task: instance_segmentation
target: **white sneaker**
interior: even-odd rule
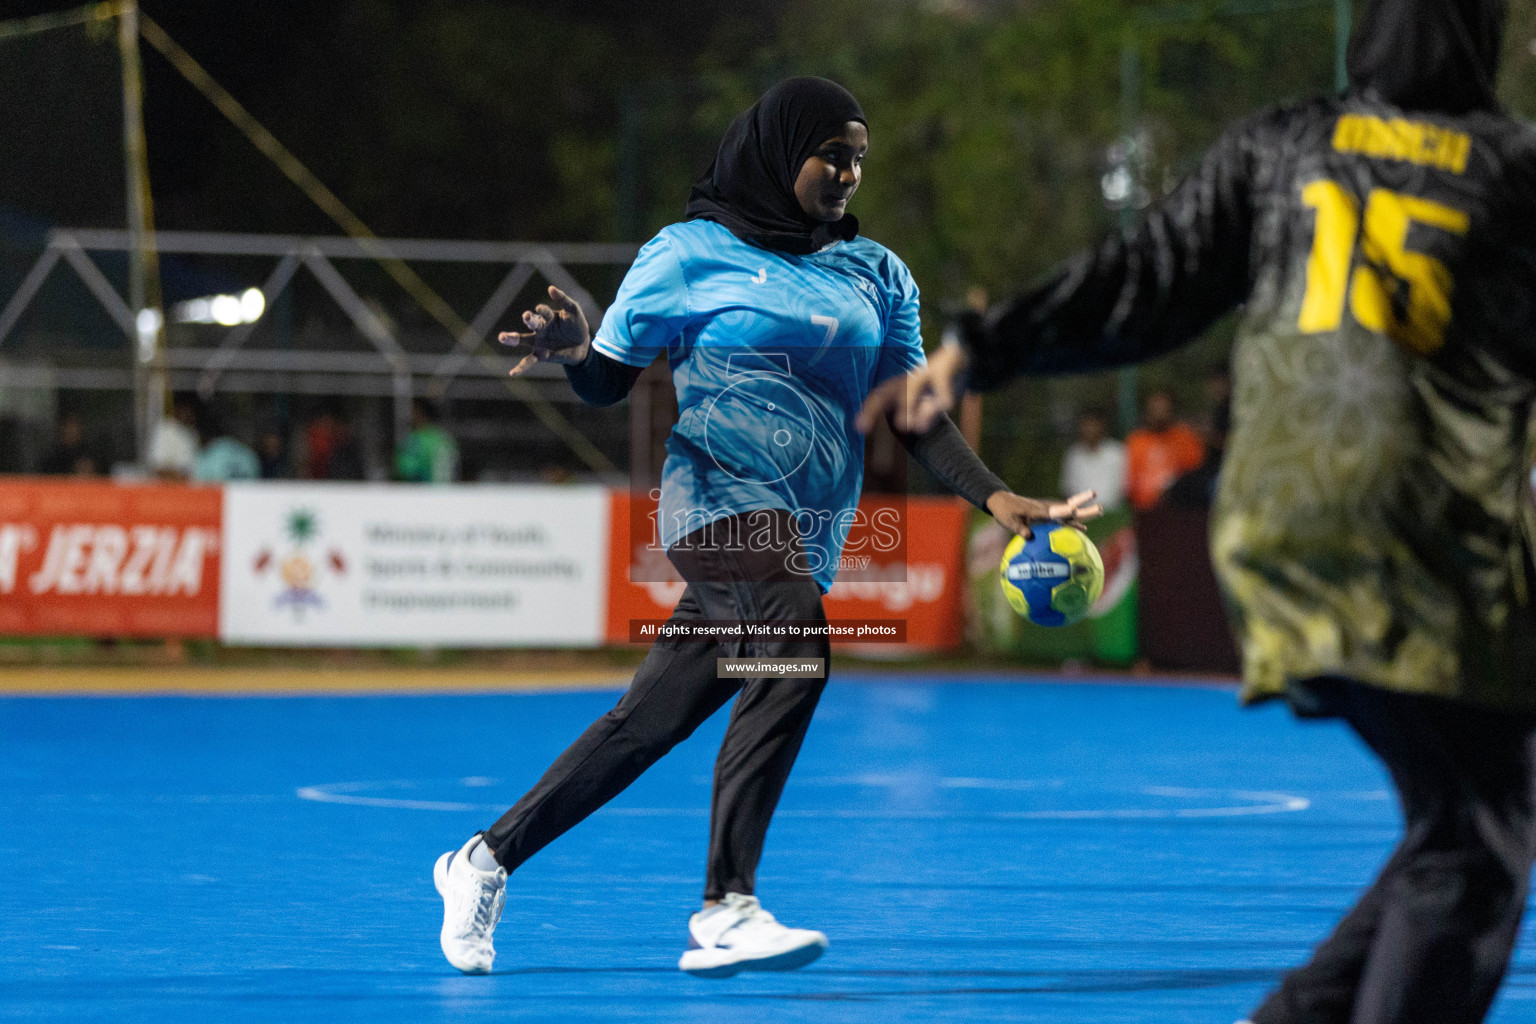
[[[437,860],[433,871],[435,887],[444,900],[444,918],[440,936],[441,949],[450,964],[466,974],[485,974],[491,971],[495,955],[492,936],[504,904],[507,872],[499,867],[493,872],[481,871],[470,863],[469,852],[481,838],[477,833],[458,850],[445,853]]]
[[[689,922],[690,943],[679,963],[679,969],[698,977],[724,978],[745,970],[762,971],[786,971],[801,967],[817,959],[829,945],[826,936],[818,931],[788,928],[778,923],[772,914],[763,909],[755,896],[729,892],[719,904],[692,915]]]

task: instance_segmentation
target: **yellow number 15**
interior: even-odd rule
[[[1314,238],[1306,269],[1306,286],[1299,319],[1299,329],[1307,334],[1336,330],[1341,324],[1347,292],[1351,314],[1360,325],[1426,356],[1440,348],[1451,313],[1452,274],[1439,259],[1405,248],[1410,227],[1417,222],[1461,236],[1467,232],[1470,218],[1462,211],[1425,199],[1380,189],[1370,191],[1362,220],[1354,197],[1336,182],[1327,179],[1310,182],[1301,192],[1302,203],[1316,210]],[[1357,245],[1362,259],[1350,277]]]

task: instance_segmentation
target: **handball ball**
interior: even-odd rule
[[[1007,600],[1014,610],[1034,623],[1044,626],[1063,626],[1082,621],[1103,592],[1105,575],[1100,553],[1085,533],[1072,527],[1055,524],[1033,526],[1033,539],[1014,536],[1005,550],[1000,567],[1000,583]]]

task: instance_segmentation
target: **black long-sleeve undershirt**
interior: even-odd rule
[[[564,367],[567,378],[573,390],[584,403],[599,407],[610,406],[625,398],[645,368],[628,365],[603,354],[590,347],[583,362]]]
[[[897,436],[915,460],[937,480],[979,509],[985,512],[987,499],[996,492],[1009,490],[1006,484],[989,470],[948,415],[942,416],[925,434],[917,435],[898,432]]]
[[[973,314],[962,317],[961,333],[970,355],[969,386],[976,391],[990,390],[1017,376],[1089,372],[1141,362],[1168,352],[1199,336],[1213,321],[1246,299],[1252,284],[1255,168],[1281,159],[1284,124],[1276,126],[1274,113],[1265,113],[1231,128],[1205,155],[1199,167],[1127,231],[1113,233],[1060,266],[1037,286],[994,307],[985,317]]]

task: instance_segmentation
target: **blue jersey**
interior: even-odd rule
[[[795,513],[810,570],[824,590],[830,588],[854,516],[862,485],[864,438],[855,427],[856,414],[875,385],[923,364],[917,287],[906,265],[888,249],[861,236],[803,256],[753,246],[712,221],[696,220],[668,226],[642,248],[592,342],[600,353],[633,366],[644,366],[666,350],[679,403],[679,420],[668,440],[659,513],[661,541],[667,547],[714,519],[760,509],[781,509]]]

